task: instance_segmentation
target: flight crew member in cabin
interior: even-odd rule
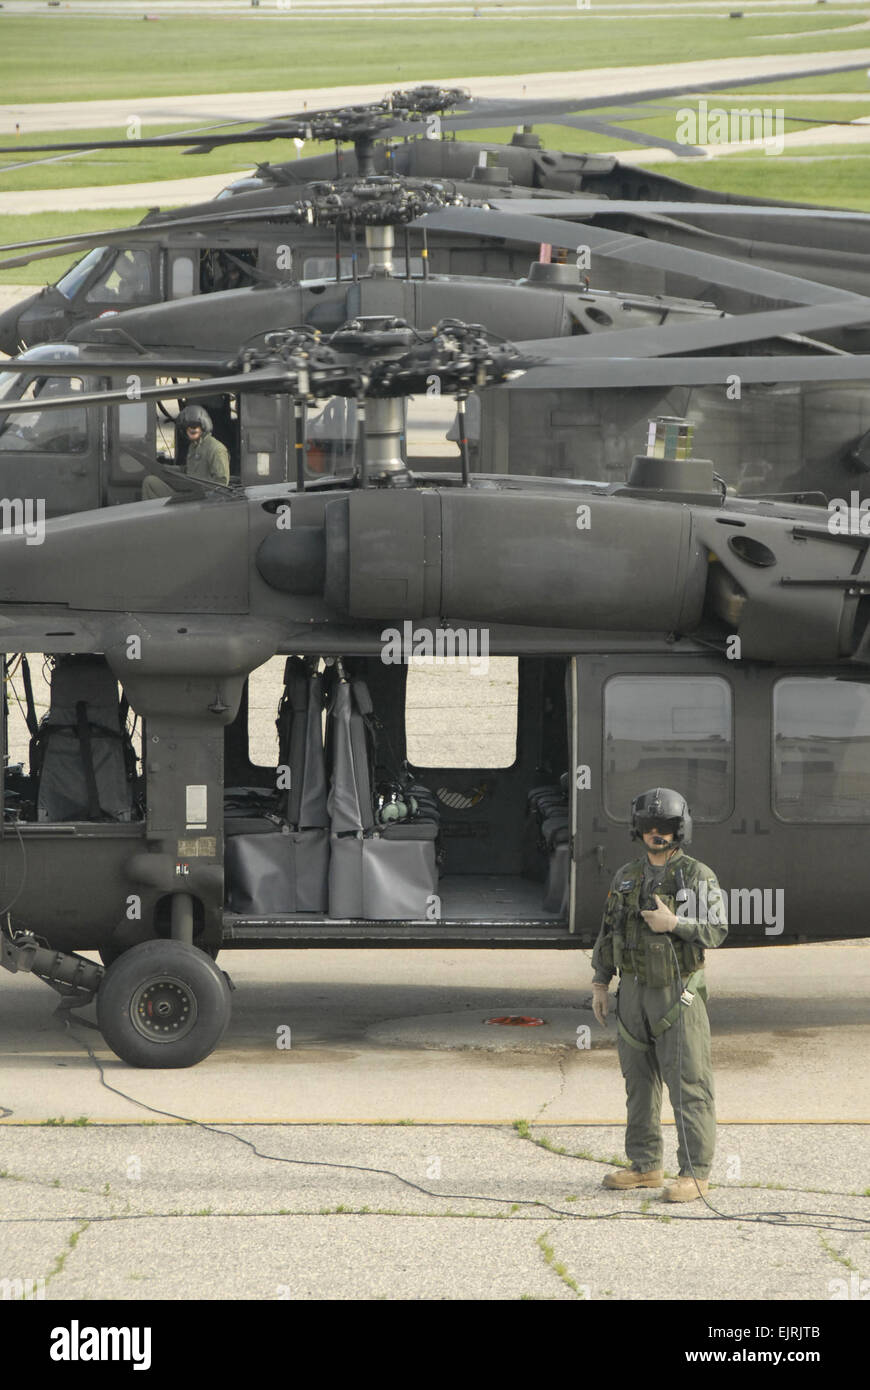
[[[229,455],[225,446],[214,437],[211,417],[201,406],[188,405],[180,413],[177,420],[177,427],[184,430],[188,443],[188,447],[184,471],[188,476],[227,485],[230,479]],[[173,488],[159,476],[148,474],[142,483],[142,501],[172,495]]]
[[[715,1141],[715,1115],[710,1036],[704,968],[704,949],[720,945],[728,933],[727,916],[720,888],[713,870],[684,853],[683,846],[691,842],[692,821],[685,799],[672,789],[656,788],[640,794],[632,803],[632,838],[642,840],[647,854],[619,868],[612,881],[593,955],[593,1012],[603,1027],[608,1011],[608,983],[617,969],[621,975],[616,1000],[618,1054],[627,1095],[626,1153],[633,1166],[605,1176],[603,1187],[620,1190],[664,1187],[661,1123],[662,1077],[666,1083],[677,1123],[679,1176],[665,1191],[666,1200],[691,1202],[707,1191]]]

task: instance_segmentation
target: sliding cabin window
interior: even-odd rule
[[[870,685],[831,677],[791,677],[778,680],[773,688],[773,793],[775,813],[783,820],[797,822],[870,822]]]
[[[608,680],[604,688],[603,781],[605,811],[615,821],[628,824],[632,799],[644,790],[657,786],[674,788],[685,797],[697,822],[713,822],[727,819],[733,808],[733,715],[731,686],[721,676],[675,676],[619,675]]]

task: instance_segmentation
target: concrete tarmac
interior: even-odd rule
[[[0,984],[0,1112],[8,1120],[40,1124],[57,1119],[128,1123],[144,1119],[137,1102],[205,1122],[510,1124],[517,1118],[564,1125],[619,1124],[625,1113],[612,1016],[605,1031],[592,1019],[589,953],[553,951],[422,950],[222,952],[218,961],[236,984],[230,1026],[216,1052],[193,1069],[132,1070],[113,1056],[98,1033],[78,1023],[67,1033],[54,1017],[55,995],[29,976],[3,974]],[[707,969],[719,1122],[725,1124],[870,1124],[870,1090],[865,1073],[870,985],[870,941],[798,947],[731,948],[709,953]],[[530,1015],[547,1020],[540,1028],[491,1025],[484,1020],[505,1015]],[[106,1080],[133,1099],[118,1096],[104,1087],[87,1046],[105,1067]]]
[[[870,1285],[867,1047],[870,941],[712,952],[709,968],[719,1126],[709,1203],[670,1204],[660,1189],[614,1194],[601,1188],[602,1176],[623,1158],[623,1090],[612,1033],[591,1019],[586,954],[557,952],[224,952],[219,960],[237,982],[231,1026],[217,1052],[190,1071],[139,1071],[123,1065],[81,1021],[66,1031],[52,1018],[53,996],[32,978],[4,975],[0,983],[0,1280],[22,1280],[48,1300],[369,1300],[658,1299],[825,1300],[858,1298]],[[486,1017],[524,1013],[547,1020],[537,1028],[506,1027],[480,1047]],[[676,1130],[665,1102],[664,1161],[667,1176],[676,1175]],[[578,1049],[574,1029],[587,1025],[592,1046]]]

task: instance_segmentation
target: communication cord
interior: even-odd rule
[[[252,1141],[211,1124],[154,1107],[133,1097],[107,1081],[103,1066],[86,1040],[76,1035],[67,1019],[61,1026],[82,1046],[98,1070],[101,1083],[106,1089],[151,1113],[164,1116],[237,1141],[265,1160],[299,1166],[328,1168],[390,1176],[411,1189],[435,1198],[473,1201],[542,1209],[564,1218],[580,1221],[596,1221],[617,1218],[649,1219],[650,1213],[637,1209],[622,1209],[601,1213],[580,1213],[555,1207],[542,1200],[491,1196],[474,1193],[453,1193],[428,1189],[392,1170],[364,1165],[292,1158],[264,1153]],[[852,1234],[862,1227],[870,1226],[870,1218],[853,1217],[846,1214],[792,1211],[786,1212],[749,1213],[729,1216],[710,1206],[715,1215],[723,1219],[748,1221],[779,1226],[814,1228]],[[811,1216],[822,1217],[821,1221],[794,1220],[784,1221],[785,1216],[802,1217]],[[683,1213],[680,1220],[706,1220],[710,1218]],[[851,1223],[847,1225],[832,1224],[838,1221]]]

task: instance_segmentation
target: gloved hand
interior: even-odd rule
[[[680,920],[675,913],[670,910],[657,894],[655,893],[656,909],[642,911],[641,915],[648,926],[656,933],[670,933]]]
[[[606,1026],[605,1021],[608,1013],[609,1001],[608,985],[601,982],[593,982],[593,1014],[601,1026]]]

